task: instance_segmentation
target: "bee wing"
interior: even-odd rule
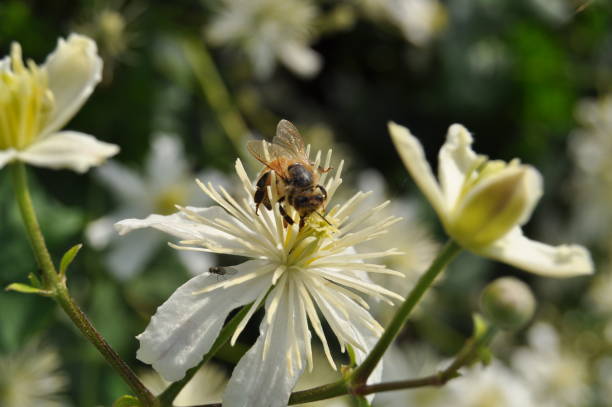
[[[254,140],[247,143],[247,149],[255,158],[267,167],[275,172],[283,178],[286,178],[286,172],[282,165],[286,162],[286,158],[292,154],[288,150],[281,146],[270,143],[264,140]]]
[[[297,128],[289,121],[283,119],[278,123],[275,137],[273,138],[272,145],[282,147],[283,150],[287,152],[288,157],[294,158],[306,162],[308,161],[306,156],[304,144],[302,137]]]

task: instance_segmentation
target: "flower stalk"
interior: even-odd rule
[[[461,251],[461,247],[454,240],[449,240],[438,255],[429,268],[419,279],[416,284],[400,307],[396,312],[392,320],[372,350],[360,366],[354,371],[351,381],[352,385],[360,385],[365,384],[370,375],[383,356],[385,352],[405,324],[411,312],[437,277],[457,254]]]
[[[460,376],[459,369],[474,362],[478,356],[480,350],[489,344],[499,329],[493,325],[488,325],[484,330],[467,340],[450,365],[445,369],[430,375],[413,379],[379,383],[368,385],[351,386],[342,380],[313,388],[292,393],[288,404],[293,405],[322,400],[349,394],[355,394],[361,396],[375,393],[433,386],[442,386]],[[219,407],[219,404],[205,404],[190,407]]]
[[[237,152],[241,153],[243,149],[244,141],[249,133],[246,125],[240,113],[233,103],[229,92],[206,46],[203,42],[190,39],[186,39],[182,41],[183,51],[187,60],[191,66],[194,74],[206,99],[215,113],[224,131]]]
[[[95,328],[69,294],[65,279],[57,272],[47,248],[42,232],[39,225],[28,189],[26,171],[24,164],[17,162],[10,166],[16,197],[22,218],[37,262],[42,274],[44,288],[50,292],[50,296],[58,303],[85,337],[90,341],[121,376],[124,380],[133,390],[145,407],[154,407],[158,406],[156,398],[140,381],[131,369],[112,348]]]

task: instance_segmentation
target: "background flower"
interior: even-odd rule
[[[144,269],[156,252],[162,248],[167,241],[161,234],[144,231],[136,233],[119,240],[113,227],[114,223],[127,217],[144,216],[151,213],[164,214],[172,213],[176,210],[175,205],[180,205],[188,202],[194,204],[207,202],[194,183],[195,176],[190,173],[189,167],[184,155],[183,147],[177,136],[158,134],[154,140],[145,167],[145,172],[143,176],[116,162],[110,162],[96,171],[95,176],[112,191],[119,202],[119,206],[116,211],[89,224],[86,233],[90,244],[99,249],[103,249],[110,245],[106,258],[109,271],[121,279],[129,279]],[[204,253],[179,252],[178,254],[184,266],[194,275],[207,272],[209,267],[215,264],[215,256]],[[204,171],[196,177],[204,179],[211,179],[223,185],[225,181],[221,173],[213,171]]]
[[[47,346],[42,346],[35,340],[29,343],[18,353],[8,356],[0,357],[0,404],[4,407],[20,407],[29,406],[52,407],[66,406],[67,402],[64,394],[68,386],[69,382],[66,374],[60,370],[61,366],[60,357],[56,350]]]
[[[227,381],[227,377],[221,368],[213,364],[208,364],[196,372],[193,378],[177,396],[173,404],[177,406],[192,406],[198,404],[215,403],[220,401]],[[156,395],[162,393],[170,384],[158,375],[155,371],[151,370],[141,375],[142,382]]]
[[[317,9],[310,0],[289,0],[281,2],[274,0],[223,0],[219,11],[215,18],[206,29],[207,37],[212,44],[219,45],[226,44],[235,46],[246,54],[253,65],[256,76],[263,78],[269,77],[273,70],[278,60],[298,75],[309,77],[317,73],[321,66],[321,57],[309,45]]]

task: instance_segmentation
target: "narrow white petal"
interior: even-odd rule
[[[307,289],[306,282],[308,279],[304,278],[300,278],[300,280],[296,283],[298,291],[308,317],[315,332],[321,341],[324,348],[324,353],[326,358],[333,370],[337,370],[336,366],[330,351],[328,342],[323,330],[323,328],[313,301]]]
[[[568,245],[552,246],[526,238],[520,228],[516,228],[508,234],[480,252],[484,256],[492,258],[530,272],[549,277],[569,277],[594,273],[594,268],[589,252],[583,247],[578,245]]]
[[[125,219],[115,224],[116,229],[120,235],[124,235],[134,230],[145,228],[154,228],[184,240],[203,241],[214,243],[220,247],[231,248],[241,247],[232,236],[209,226],[192,221],[184,212],[179,212],[168,216],[153,214],[144,219]],[[207,218],[213,218],[217,217],[222,218],[229,217],[224,210],[217,206],[206,208],[196,208],[190,207],[186,209],[200,216]]]
[[[354,346],[354,350],[356,355],[357,363],[361,363],[378,340],[383,330],[370,313],[345,295],[324,287],[320,287],[319,289],[311,293],[319,308],[341,342],[345,342]],[[382,376],[383,362],[381,361],[376,367],[367,381],[368,384],[380,382]],[[336,306],[329,301],[332,297],[336,301],[342,303],[342,307],[350,317],[346,318],[344,313],[339,312]],[[372,401],[374,395],[368,395],[368,400]]]
[[[72,131],[64,131],[58,133],[52,134],[33,144],[23,151],[18,152],[19,159],[32,165],[57,169],[70,169],[80,173],[86,172],[90,167],[100,165],[107,159],[113,156],[119,152],[119,146],[103,142],[90,135]]]
[[[439,185],[425,156],[423,148],[419,141],[413,136],[407,128],[390,122],[388,126],[391,137],[396,148],[404,164],[414,180],[441,218],[444,218],[447,208]]]
[[[463,187],[466,175],[470,170],[474,170],[477,164],[478,157],[471,147],[473,140],[471,135],[466,128],[459,124],[454,124],[449,127],[446,139],[446,141],[440,150],[438,162],[438,173],[440,184],[447,208],[453,208]]]
[[[85,102],[101,78],[103,60],[98,56],[96,43],[87,37],[72,33],[67,40],[59,39],[56,50],[48,56],[43,68],[47,71],[49,87],[53,94],[55,106],[43,131],[45,135],[52,133],[62,128],[76,113]]]
[[[286,41],[281,44],[281,49],[277,51],[279,59],[291,70],[300,76],[308,78],[314,76],[320,69],[322,64],[322,60],[321,56],[310,48],[294,41]]]
[[[260,335],[255,344],[241,359],[234,370],[223,397],[223,405],[234,407],[286,407],[292,389],[305,368],[307,360],[306,351],[307,347],[305,342],[310,339],[304,336],[299,322],[300,318],[297,314],[301,309],[294,296],[289,296],[290,284],[283,284],[285,292],[279,296],[279,304],[272,321],[268,322],[265,317],[260,326]],[[263,357],[265,342],[269,342],[270,351]],[[268,297],[266,308],[270,305],[271,301]]]
[[[17,155],[17,151],[13,149],[7,149],[9,150],[4,150],[0,151],[0,169],[1,169],[6,165],[12,161]]]
[[[168,381],[180,380],[188,369],[198,364],[203,356],[210,348],[230,311],[255,300],[261,292],[267,290],[270,284],[270,276],[265,276],[246,284],[194,296],[193,291],[198,291],[215,282],[218,276],[202,274],[193,278],[183,285],[162,305],[158,308],[145,331],[137,337],[140,342],[137,358],[151,365]],[[249,261],[234,267],[241,275],[261,266],[262,261]]]

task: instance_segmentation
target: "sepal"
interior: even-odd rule
[[[14,291],[26,294],[35,294],[45,296],[51,296],[52,292],[48,290],[45,290],[25,284],[21,283],[12,283],[5,288],[6,291]]]
[[[133,396],[125,395],[118,399],[114,402],[112,407],[141,407],[142,405],[139,399]]]
[[[84,244],[80,243],[72,247],[67,251],[66,251],[61,260],[59,273],[61,280],[65,280],[66,273],[67,269],[73,261],[76,256]]]

